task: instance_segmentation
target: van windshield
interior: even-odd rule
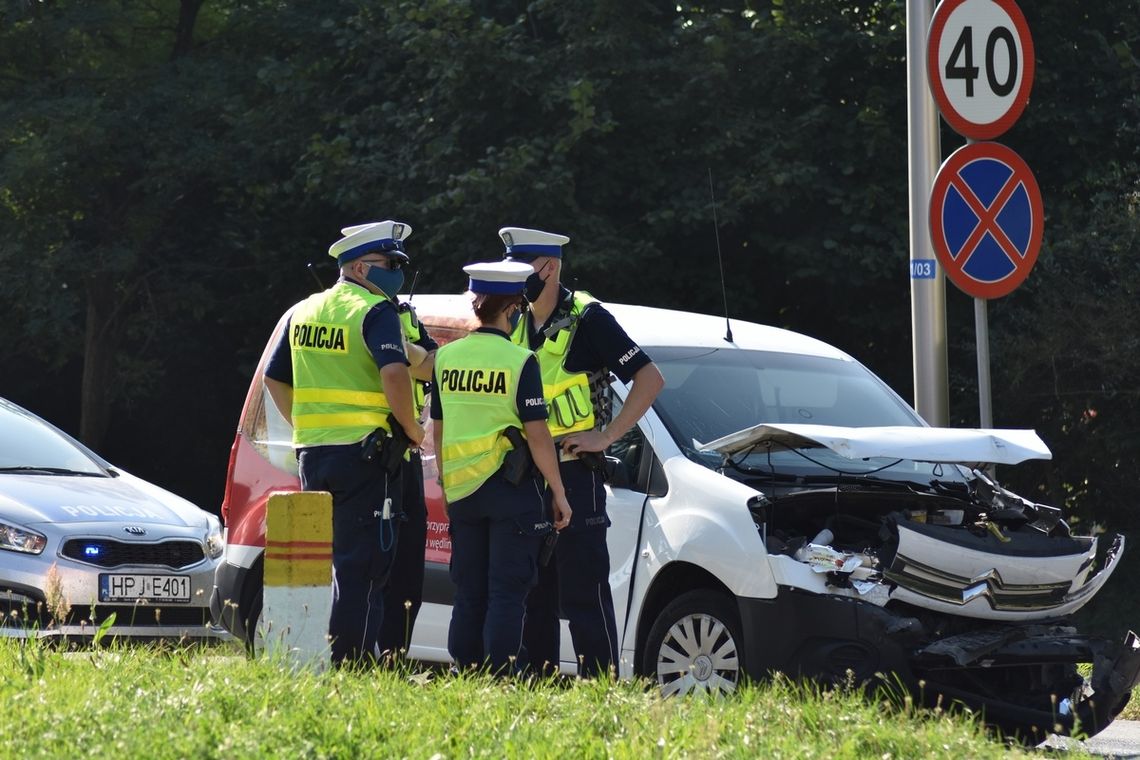
[[[689,458],[715,469],[721,465],[722,457],[714,452],[698,452],[698,446],[743,429],[762,423],[805,423],[851,427],[888,426],[922,426],[921,418],[881,380],[857,362],[831,358],[750,350],[670,347],[646,347],[665,378],[665,385],[653,406],[678,445]],[[760,445],[755,451],[732,457],[734,462],[755,473],[826,477],[833,474],[872,474],[889,479],[926,480],[934,473],[941,479],[959,480],[957,468],[926,463],[885,459],[850,460],[820,446],[794,450]]]

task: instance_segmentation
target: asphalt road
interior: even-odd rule
[[[1042,746],[1056,749],[1082,747],[1088,752],[1098,756],[1116,758],[1140,758],[1140,721],[1127,721],[1119,720],[1114,722],[1105,730],[1093,738],[1080,742],[1065,738],[1053,737]]]

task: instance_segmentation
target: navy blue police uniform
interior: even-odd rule
[[[329,621],[330,653],[332,664],[374,665],[380,654],[376,641],[384,614],[383,597],[397,543],[397,524],[401,495],[399,470],[391,474],[375,460],[362,457],[362,446],[368,430],[355,441],[299,445],[298,460],[302,490],[329,492],[332,496],[332,604]],[[385,270],[384,297],[369,306],[360,321],[364,347],[352,350],[358,361],[370,357],[378,371],[393,363],[409,365],[403,349],[401,324],[393,298],[403,279],[396,272]],[[351,228],[329,251],[341,263],[378,251],[391,259],[407,259],[401,239],[411,232],[409,226],[389,221]],[[265,377],[292,386],[298,385],[296,356],[290,341],[290,324],[307,302],[302,302],[294,311],[266,366]],[[370,302],[378,297],[363,284],[343,275],[323,296],[339,293],[339,302]],[[389,412],[381,407],[361,407],[347,416],[357,420],[381,417]],[[294,397],[293,422],[297,423],[298,398]],[[360,422],[353,422],[351,438],[360,430]],[[368,390],[383,392],[382,385]],[[329,438],[343,437],[332,433]]]
[[[609,577],[610,565],[605,529],[611,524],[607,513],[603,474],[592,470],[579,459],[560,461],[560,471],[572,515],[569,527],[561,531],[552,561],[540,568],[538,581],[528,598],[524,642],[532,668],[556,673],[560,646],[559,610],[567,618],[581,675],[587,677],[606,671],[617,661],[617,631]],[[612,373],[625,384],[651,360],[600,303],[589,303],[580,318],[577,331],[567,350],[564,366],[567,372]],[[531,325],[530,348],[537,349],[545,339],[542,330],[561,317],[572,300],[572,292],[562,287],[558,306],[540,330]]]
[[[456,587],[447,647],[458,667],[478,667],[487,662],[494,673],[504,673],[519,668],[523,659],[521,650],[522,622],[527,594],[536,580],[538,555],[543,534],[552,530],[540,477],[532,474],[519,485],[511,485],[498,472],[485,481],[475,492],[448,505],[449,528],[452,544],[450,576]],[[537,360],[532,355],[527,359],[520,374],[516,397],[519,423],[547,420],[547,412]],[[434,374],[430,412],[433,420],[444,420],[440,394],[445,391]],[[474,332],[495,335],[509,342],[509,335],[491,327],[480,327]]]
[[[304,491],[329,491],[333,498],[333,551],[334,595],[329,627],[332,643],[331,658],[334,663],[376,656],[379,652],[376,645],[383,615],[383,589],[389,577],[397,543],[396,521],[383,519],[382,506],[390,497],[390,516],[398,516],[400,511],[401,479],[398,475],[381,478],[379,465],[362,459],[360,442],[351,444],[302,447],[298,453],[301,486]],[[366,343],[379,369],[393,362],[408,363],[402,349],[401,327],[395,307],[387,300],[373,307],[364,319],[363,328]],[[267,377],[292,385],[293,378],[287,326],[270,359],[265,371]]]

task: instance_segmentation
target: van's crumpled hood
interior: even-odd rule
[[[823,446],[848,459],[863,459],[877,457],[927,462],[970,465],[991,464],[1015,464],[1032,459],[1051,459],[1051,452],[1033,430],[1011,429],[968,429],[913,426],[847,427],[811,424],[782,424],[766,423],[747,428],[698,446],[699,451],[715,451],[727,457],[768,442],[794,448]]]

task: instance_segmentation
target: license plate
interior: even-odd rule
[[[112,574],[99,574],[100,585],[99,598],[101,602],[133,602],[137,601],[158,602],[189,602],[191,598],[191,590],[190,576],[184,575]]]

